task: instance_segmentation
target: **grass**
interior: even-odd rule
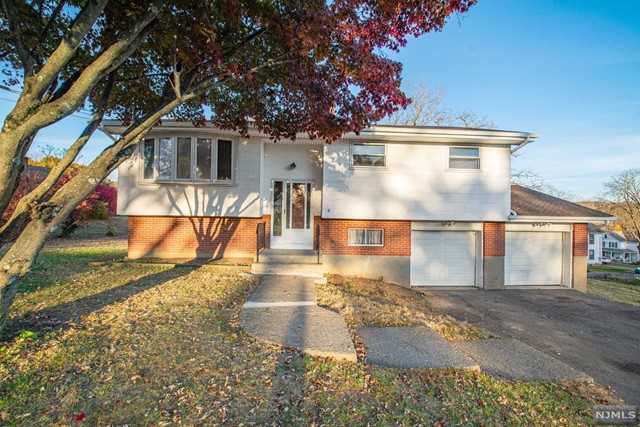
[[[258,283],[258,279],[242,273],[247,270],[235,267],[162,266],[114,262],[92,267],[86,261],[122,256],[122,249],[87,247],[77,249],[51,248],[41,255],[34,273],[27,277],[11,312],[9,333],[0,344],[0,424],[8,426],[70,425],[144,425],[148,426],[225,424],[238,425],[462,425],[590,425],[592,405],[615,402],[607,390],[586,382],[518,382],[499,380],[482,373],[451,370],[395,370],[311,357],[257,340],[241,331],[236,318],[242,304]],[[426,304],[414,300],[415,307],[402,318],[404,322]],[[395,301],[411,302],[407,297],[394,296]],[[381,295],[381,302],[392,297]]]
[[[600,272],[623,273],[629,273],[633,274],[637,265],[621,266],[598,265],[588,266],[588,272]]]
[[[592,279],[588,279],[588,293],[592,295],[597,296],[614,301],[629,304],[635,306],[640,307],[640,280],[625,281],[615,281]]]
[[[424,294],[408,289],[375,280],[356,278],[347,278],[337,275],[333,275],[328,278],[327,285],[318,286],[317,292],[319,305],[335,310],[342,314],[348,326],[352,329],[358,326],[424,326],[432,328],[449,340],[468,339],[484,339],[492,337],[490,333],[467,323],[458,321],[451,317],[437,312]]]

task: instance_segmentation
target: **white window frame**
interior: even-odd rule
[[[589,260],[595,260],[595,251],[593,249],[589,249],[588,254]]]
[[[595,238],[594,234],[590,233],[588,236],[588,244],[592,244],[591,245],[595,244]]]
[[[361,168],[370,169],[386,169],[388,166],[387,159],[388,161],[387,152],[387,144],[379,142],[350,142],[350,151],[349,155],[350,165],[352,169],[357,169]],[[384,158],[384,165],[379,166],[373,165],[355,165],[353,161],[354,147],[359,145],[366,146],[382,146],[384,149],[384,155],[378,155]]]
[[[139,175],[141,183],[151,183],[155,184],[174,183],[234,185],[236,177],[236,170],[237,142],[235,138],[222,136],[213,136],[193,134],[180,134],[176,135],[162,135],[144,138],[139,142],[140,170]],[[205,180],[196,178],[197,158],[197,142],[198,138],[208,138],[212,140],[211,157],[211,179]],[[191,155],[190,178],[176,178],[177,170],[178,138],[190,138],[191,142]],[[167,179],[159,179],[158,174],[159,140],[169,137],[172,141],[171,168],[171,177]],[[231,141],[231,179],[227,180],[221,180],[217,179],[218,171],[218,140]],[[152,139],[154,144],[153,157],[153,178],[144,178],[144,166],[145,160],[144,145],[145,141]]]
[[[480,171],[482,167],[481,154],[481,148],[473,146],[449,146],[447,150],[447,170],[456,171]],[[468,159],[477,160],[478,168],[458,168],[450,166],[451,162],[450,161],[452,158],[457,159],[470,160]],[[478,156],[452,156],[451,149],[478,149]]]
[[[352,227],[347,229],[348,237],[347,235],[348,246],[353,247],[383,247],[385,239],[385,232],[383,228],[372,228],[356,227]],[[350,238],[349,240],[351,230],[364,230],[365,234],[370,231],[382,231],[382,242],[379,244],[363,244],[351,243]],[[365,241],[367,240],[365,236]]]

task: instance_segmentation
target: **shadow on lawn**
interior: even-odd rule
[[[65,329],[72,324],[79,322],[84,317],[107,306],[168,282],[187,275],[201,267],[190,260],[166,270],[145,276],[122,285],[75,300],[33,312],[21,318],[15,319],[10,319],[7,326],[8,330],[0,337],[0,341],[9,341],[22,330],[29,330],[34,332],[47,333],[61,329]]]

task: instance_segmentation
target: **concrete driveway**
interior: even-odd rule
[[[611,387],[617,396],[629,404],[640,404],[640,308],[613,302],[571,290],[518,289],[501,291],[455,290],[424,291],[431,299],[437,309],[444,313],[479,326],[504,338],[515,338],[593,377],[596,382]]]

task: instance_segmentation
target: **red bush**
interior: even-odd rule
[[[109,184],[100,183],[90,195],[75,208],[71,215],[72,221],[79,222],[94,219],[105,219],[116,213],[117,203],[117,189]],[[20,199],[36,188],[46,177],[48,171],[44,168],[39,168],[29,167],[21,173],[19,185],[2,217],[3,222],[8,220],[15,209]],[[66,174],[61,176],[49,193],[49,196],[70,180],[73,177]]]

